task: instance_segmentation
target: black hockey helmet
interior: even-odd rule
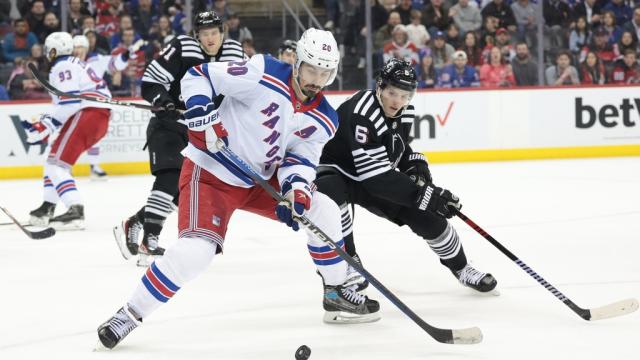
[[[377,85],[380,89],[384,89],[387,85],[391,85],[400,89],[412,92],[416,90],[418,81],[417,80],[417,75],[412,65],[408,62],[400,59],[392,58],[386,63],[380,71],[377,78]]]
[[[296,52],[297,46],[297,42],[293,40],[287,39],[283,41],[278,50],[279,55],[286,51],[289,51]]]
[[[213,11],[202,11],[197,14],[193,26],[193,31],[195,36],[201,30],[207,28],[218,27],[220,30],[220,32],[223,32],[223,21],[221,17],[217,13]]]

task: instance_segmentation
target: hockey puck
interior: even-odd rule
[[[295,355],[295,359],[298,360],[304,360],[309,359],[311,353],[311,349],[307,346],[306,345],[302,345],[296,350]]]

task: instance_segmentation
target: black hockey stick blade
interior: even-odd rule
[[[637,299],[631,298],[612,303],[604,306],[589,309],[581,308],[522,261],[514,254],[505,247],[478,225],[458,210],[454,210],[456,215],[509,258],[519,266],[524,271],[532,277],[579,316],[585,320],[589,321],[593,321],[622,316],[632,313],[638,310],[639,304]]]
[[[165,109],[148,105],[125,101],[121,101],[113,99],[96,97],[78,94],[66,93],[54,87],[48,80],[43,78],[36,67],[33,63],[29,63],[28,66],[34,77],[47,91],[57,96],[78,99],[103,103],[113,105],[132,107],[152,111],[161,111]]]
[[[13,222],[17,226],[30,238],[36,240],[45,239],[51,237],[55,235],[55,229],[48,227],[43,230],[39,231],[31,231],[27,229],[24,225],[20,224],[14,216],[4,207],[0,206],[0,208]]]
[[[305,216],[303,216],[297,220],[322,241],[326,243],[331,249],[337,252],[339,256],[366,278],[369,282],[406,315],[411,319],[434,339],[439,342],[450,344],[472,344],[481,343],[483,336],[481,330],[477,327],[461,329],[444,329],[435,327],[427,323],[415,313],[372,275],[350,256],[332,239]],[[285,200],[277,191],[245,162],[219,140],[217,144],[220,152],[226,156],[237,168],[248,176],[272,196],[278,202]]]

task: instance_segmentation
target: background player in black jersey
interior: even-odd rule
[[[423,238],[440,259],[441,263],[447,267],[462,284],[481,292],[490,292],[498,284],[492,275],[477,270],[469,265],[456,231],[447,220],[453,216],[452,208],[460,209],[461,205],[459,199],[449,191],[433,184],[428,164],[423,154],[414,152],[408,144],[409,135],[414,119],[414,107],[409,104],[417,86],[417,76],[410,64],[401,60],[391,59],[383,67],[377,79],[376,89],[359,91],[337,109],[340,124],[336,136],[325,145],[317,171],[316,183],[319,190],[333,199],[341,207],[343,234],[347,253],[359,261],[354,242],[349,204],[357,204],[377,215],[387,219],[400,226],[407,225],[418,235]],[[351,267],[350,274],[345,285],[364,289],[369,284]]]
[[[142,79],[142,97],[153,105],[165,109],[155,113],[150,120],[147,130],[147,145],[150,157],[151,172],[155,177],[153,187],[145,205],[136,213],[114,228],[114,234],[119,247],[124,257],[128,259],[139,253],[138,266],[148,266],[148,256],[156,256],[164,254],[164,249],[158,246],[158,237],[168,215],[175,210],[178,198],[178,181],[183,158],[180,152],[187,144],[187,129],[177,121],[180,116],[179,109],[185,109],[180,97],[180,81],[189,68],[203,63],[225,61],[243,61],[247,59],[240,44],[234,40],[224,40],[223,21],[214,11],[205,11],[197,14],[194,22],[193,37],[181,35],[172,40],[147,67]],[[139,232],[143,229],[143,241],[138,245]],[[221,97],[216,99],[217,103],[223,101]]]
[[[278,50],[278,59],[289,64],[294,65],[297,59],[296,53],[297,47],[297,42],[293,40],[287,39],[286,38],[280,46]]]

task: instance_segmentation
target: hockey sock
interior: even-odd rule
[[[58,195],[51,180],[46,174],[44,177],[44,201],[55,204],[59,201]]]
[[[137,213],[133,215],[138,222],[142,224],[144,224],[145,218],[145,210],[146,206],[144,206],[140,208]]]
[[[467,264],[467,260],[456,230],[447,222],[447,225],[443,233],[438,236],[434,239],[425,239],[430,247],[440,258],[440,262],[453,271],[461,270]]]
[[[94,146],[87,150],[87,157],[89,164],[94,166],[99,165],[100,161],[100,149],[98,146]]]
[[[326,285],[340,285],[345,282],[347,274],[347,263],[339,256],[337,252],[311,232],[307,230],[308,240],[308,249],[313,261],[321,275]],[[345,242],[342,238],[341,213],[339,208],[336,203],[327,196],[319,192],[313,194],[311,209],[305,214],[315,225],[321,229],[344,250]]]
[[[353,235],[353,227],[352,218],[349,209],[349,204],[343,203],[340,207],[341,214],[342,232],[342,236],[345,242],[345,250],[350,256],[354,256],[356,253],[355,245]]]
[[[82,204],[82,199],[77,189],[75,181],[71,174],[70,169],[49,163],[45,163],[45,177],[49,178],[57,195],[68,209],[71,205]]]
[[[203,238],[181,238],[165,252],[164,256],[154,261],[146,271],[136,289],[128,301],[129,305],[133,311],[143,319],[147,317],[161,305],[166,302],[185,284],[193,279],[206,270],[215,255],[217,248],[216,244]]]
[[[144,232],[156,235],[159,235],[166,219],[176,208],[173,202],[174,196],[158,190],[152,190],[152,191],[147,201],[144,212],[144,221],[143,226]]]

